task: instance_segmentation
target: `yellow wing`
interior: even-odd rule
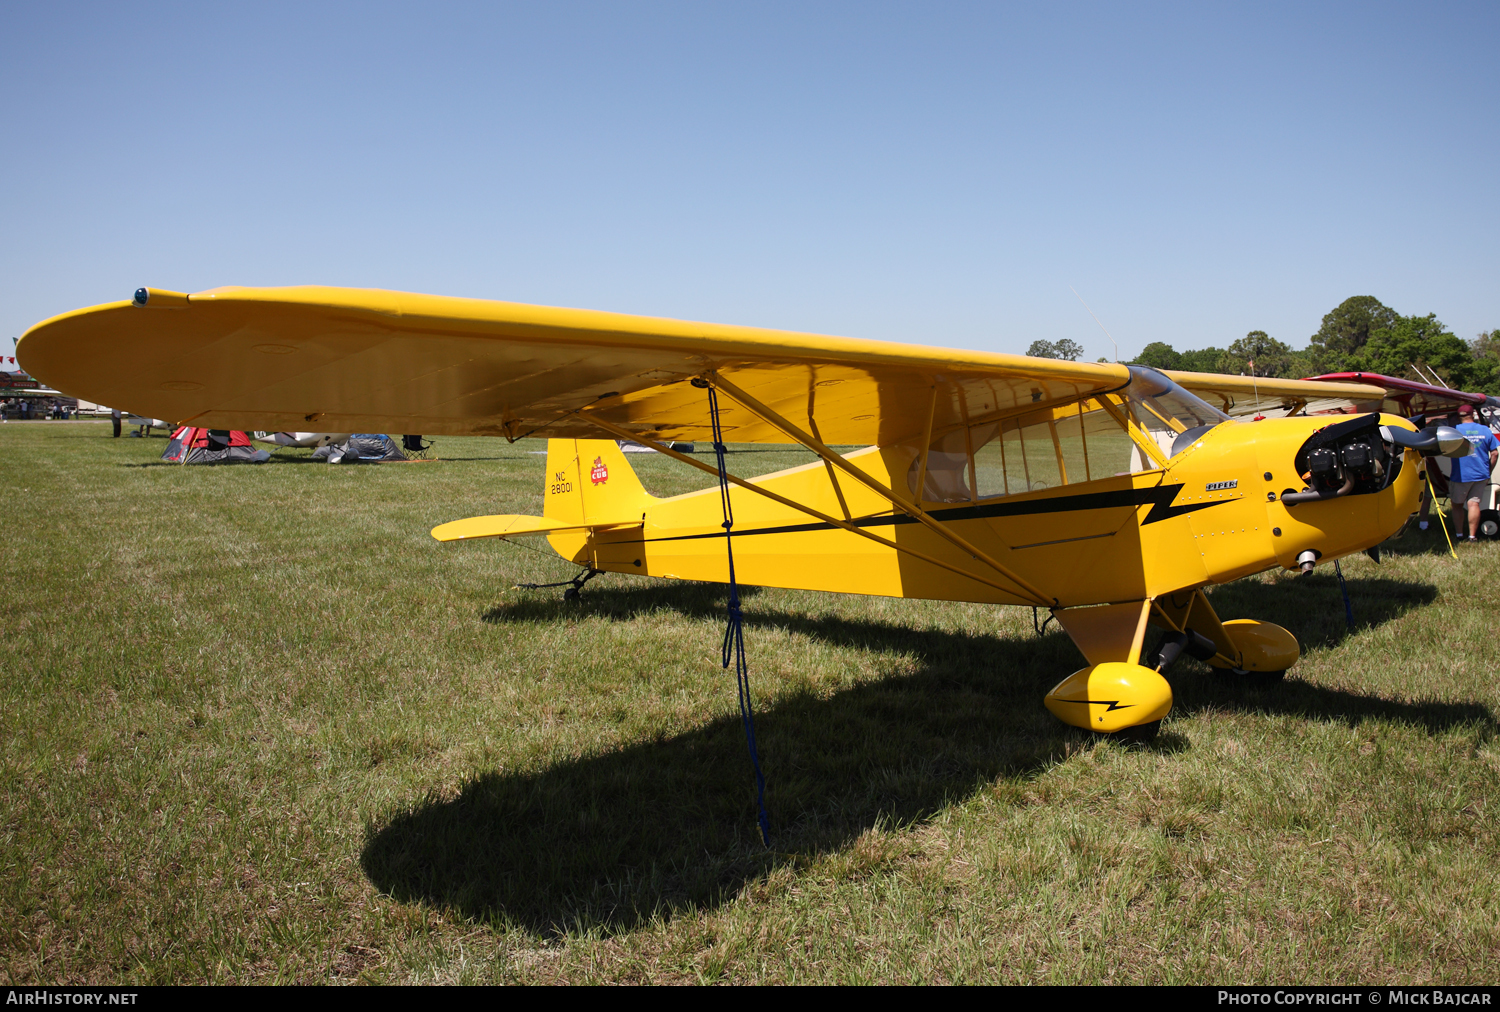
[[[28,371],[68,393],[157,417],[209,426],[253,430],[373,431],[588,438],[600,435],[583,411],[639,434],[663,440],[702,440],[711,434],[706,394],[685,381],[712,370],[830,444],[883,444],[969,419],[993,418],[1122,387],[1129,380],[1124,366],[1070,362],[590,311],[360,289],[297,287],[217,289],[192,295],[151,290],[142,304],[124,301],[67,313],[36,325],[20,341],[18,356]],[[736,404],[721,405],[727,440],[743,442],[785,442],[787,437]]]
[[[1211,374],[1166,370],[1166,374],[1181,386],[1233,417],[1246,417],[1258,414],[1290,414],[1302,410],[1309,413],[1324,410],[1356,410],[1357,402],[1380,401],[1385,395],[1385,388],[1355,382],[1262,378],[1241,375]]]

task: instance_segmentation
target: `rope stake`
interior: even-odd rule
[[[760,764],[754,726],[753,708],[743,636],[743,625],[732,550],[733,513],[716,389],[704,380],[694,378],[693,385],[707,388],[718,471],[728,567],[728,614],[721,655],[723,668],[727,670],[733,663],[736,675],[739,708],[756,783],[759,826],[764,844],[770,847],[769,818],[765,804],[765,781]]]

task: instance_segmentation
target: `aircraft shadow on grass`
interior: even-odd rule
[[[1001,778],[1025,777],[1093,743],[1090,734],[1060,725],[1041,706],[1041,695],[1082,661],[1069,640],[1054,629],[1041,637],[974,636],[876,621],[758,609],[753,602],[745,615],[753,685],[756,629],[773,629],[860,651],[899,657],[902,671],[823,696],[806,693],[782,697],[755,714],[774,837],[771,850],[760,846],[744,732],[737,717],[720,718],[690,731],[536,769],[480,774],[450,798],[430,798],[370,827],[361,862],[372,884],[401,900],[430,902],[467,918],[508,921],[545,934],[574,928],[616,931],[722,902],[778,867],[846,848],[872,826],[919,823]],[[1393,719],[1437,731],[1493,718],[1485,706],[1394,700],[1289,681],[1261,688],[1182,661],[1173,671],[1179,714],[1204,709],[1291,713],[1313,720]],[[1314,648],[1345,636],[1342,600],[1333,577],[1316,576],[1273,586],[1248,581],[1216,589],[1214,599],[1222,614],[1259,616],[1292,627]],[[684,584],[586,591],[583,603],[536,599],[489,611],[486,622],[534,621],[592,614],[618,618],[668,609],[699,618],[723,615],[724,587]],[[1361,627],[1379,625],[1435,598],[1432,587],[1376,578],[1349,581]],[[1181,734],[1165,732],[1149,747],[1172,753],[1191,746]]]

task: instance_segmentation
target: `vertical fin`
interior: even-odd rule
[[[615,522],[640,516],[654,497],[649,495],[613,439],[590,440],[552,439],[548,441],[547,469],[543,516],[550,519],[572,522]]]
[[[548,519],[576,523],[584,520],[584,509],[578,462],[577,441],[572,439],[555,439],[548,439],[543,516]]]

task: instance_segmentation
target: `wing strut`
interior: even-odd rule
[[[977,560],[982,562],[1028,593],[1033,601],[1048,604],[1048,597],[1041,591],[943,524],[933,518],[918,506],[903,499],[817,439],[806,433],[770,408],[722,377],[714,375],[711,382],[770,425],[799,442],[828,463],[841,469],[904,512]]]
[[[789,499],[727,472],[724,477],[730,482],[787,507],[809,515],[821,521],[873,541],[883,546],[912,556],[926,563],[991,587],[1007,594],[1016,595],[1016,589],[876,534],[866,529]],[[579,414],[614,437],[641,443],[664,455],[715,476],[719,475],[718,469],[685,455],[646,435],[634,432],[584,412]],[[1053,607],[1056,602],[1019,595],[1044,607]]]

